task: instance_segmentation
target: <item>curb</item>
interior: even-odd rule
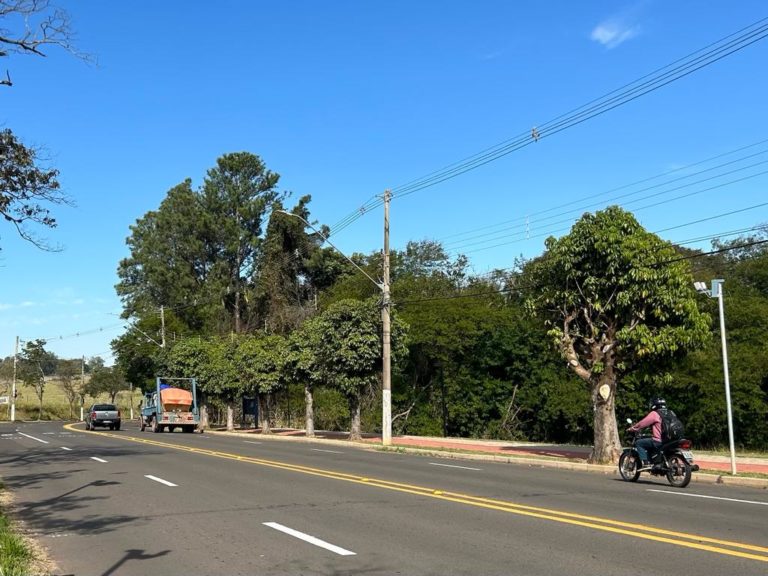
[[[617,468],[612,465],[599,465],[582,462],[549,460],[538,458],[511,456],[500,456],[492,454],[480,454],[444,451],[439,449],[392,445],[386,447],[376,444],[346,440],[282,436],[269,434],[265,435],[259,434],[258,439],[327,444],[350,447],[362,450],[386,452],[402,453],[448,459],[480,461],[514,464],[592,473],[618,476]],[[692,482],[704,484],[715,484],[763,489],[768,489],[768,479],[745,477],[707,473],[693,473]],[[254,437],[255,435],[241,432],[209,431],[215,434],[246,437]]]

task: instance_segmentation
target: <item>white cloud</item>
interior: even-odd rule
[[[591,39],[603,45],[610,50],[628,40],[637,36],[640,32],[640,27],[636,25],[630,25],[615,19],[609,19],[597,25],[591,33]]]

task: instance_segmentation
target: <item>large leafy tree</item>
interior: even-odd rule
[[[237,367],[236,358],[237,342],[232,338],[221,338],[207,339],[192,337],[176,343],[170,351],[166,360],[167,373],[163,375],[187,378],[196,377],[201,392],[208,398],[225,405],[227,412],[227,430],[234,430],[234,415],[235,401],[244,395],[246,385]]]
[[[680,355],[703,344],[708,336],[710,318],[698,309],[688,261],[682,260],[671,245],[643,229],[632,215],[618,207],[610,207],[603,211],[584,215],[572,228],[569,234],[558,239],[551,237],[546,241],[546,252],[527,266],[527,277],[533,285],[529,305],[550,327],[549,333],[569,368],[587,384],[592,402],[594,445],[589,461],[599,463],[613,462],[619,457],[620,443],[615,414],[617,384],[639,361]]]
[[[262,433],[270,433],[270,399],[286,382],[285,366],[287,349],[287,343],[285,338],[279,335],[269,335],[265,336],[248,336],[241,339],[235,353],[235,362],[246,388],[256,392],[259,399],[259,416]]]
[[[375,386],[380,383],[382,364],[381,341],[381,316],[377,298],[365,301],[343,300],[332,305],[318,317],[319,329],[325,335],[317,343],[318,348],[316,352],[321,368],[322,376],[325,383],[341,391],[348,401],[351,415],[350,440],[361,440],[360,414],[362,397],[365,392],[373,392]],[[391,325],[391,348],[393,365],[407,353],[405,338],[407,326],[394,314]]]
[[[218,159],[215,167],[209,170],[200,194],[201,207],[205,217],[204,237],[210,249],[214,251],[210,262],[214,278],[226,292],[225,305],[233,320],[231,328],[236,334],[248,329],[248,321],[252,319],[247,309],[246,296],[249,290],[249,281],[256,276],[262,240],[262,227],[266,211],[274,202],[282,199],[285,195],[276,190],[280,175],[270,171],[258,156],[245,152],[224,154]]]
[[[257,292],[264,319],[264,327],[271,332],[285,335],[301,325],[304,320],[314,312],[314,298],[317,288],[312,274],[322,266],[323,260],[316,255],[321,254],[322,233],[307,233],[304,221],[310,218],[308,207],[310,196],[303,196],[289,214],[284,213],[281,202],[274,202],[264,240],[258,271]],[[325,269],[321,273],[325,274],[334,273]]]
[[[124,303],[124,317],[139,317],[157,313],[161,306],[173,306],[176,314],[192,332],[214,334],[246,332],[257,323],[253,282],[258,272],[263,219],[268,208],[284,196],[275,189],[280,176],[268,170],[260,158],[250,153],[242,152],[220,156],[215,167],[209,170],[202,187],[195,191],[188,180],[171,189],[158,210],[149,212],[131,227],[131,236],[126,240],[132,254],[120,263],[118,270],[120,281],[116,288]]]
[[[42,419],[43,405],[43,401],[46,384],[46,376],[50,376],[55,372],[58,360],[54,354],[45,349],[46,341],[41,339],[26,342],[20,356],[19,374],[24,385],[33,389],[39,401],[38,420]]]
[[[118,393],[128,388],[124,375],[119,367],[97,367],[90,375],[90,377],[85,385],[85,392],[90,396],[95,398],[102,394],[108,394],[110,398],[110,402],[114,403]]]
[[[308,320],[290,335],[287,342],[287,351],[284,368],[285,376],[288,382],[302,385],[304,390],[305,406],[305,431],[306,437],[314,437],[314,390],[323,380],[319,354],[320,346],[323,336],[323,327],[318,317]]]

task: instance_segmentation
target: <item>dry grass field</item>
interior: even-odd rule
[[[80,420],[80,406],[79,398],[71,408],[59,381],[55,379],[48,379],[46,383],[43,396],[42,414],[39,414],[39,400],[33,388],[25,386],[17,381],[16,420]],[[133,390],[133,403],[131,399],[131,393],[128,389],[117,393],[115,402],[123,414],[125,420],[129,419],[131,403],[134,409],[134,416],[138,413],[137,407],[142,396],[139,390]],[[110,402],[109,394],[102,394],[95,398],[87,395],[84,404],[84,410],[95,402]],[[0,396],[11,396],[11,382],[0,380]],[[10,404],[0,406],[0,421],[8,421],[10,417]]]

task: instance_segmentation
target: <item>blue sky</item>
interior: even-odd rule
[[[47,58],[15,55],[0,62],[11,74],[15,86],[0,90],[0,122],[30,144],[44,146],[76,208],[55,207],[59,228],[41,232],[65,250],[47,254],[18,239],[8,225],[0,228],[0,355],[12,354],[15,337],[49,339],[49,349],[64,357],[110,356],[109,341],[120,333],[120,303],[115,294],[116,272],[132,222],[160,204],[169,189],[189,176],[197,186],[220,154],[245,150],[260,155],[270,169],[281,174],[280,188],[299,196],[312,194],[312,217],[331,226],[373,197],[533,128],[768,16],[764,1],[517,2],[499,1],[219,1],[112,2],[59,0],[72,16],[78,47],[99,59],[94,67],[52,48]],[[768,114],[767,39],[636,100],[449,181],[394,200],[391,209],[392,247],[402,248],[408,240],[434,239],[468,256],[476,273],[512,266],[515,257],[540,254],[546,234],[563,234],[581,212],[624,201],[645,227],[672,241],[683,241],[755,226],[768,221],[768,207],[752,208],[724,218],[720,215],[766,202],[768,143]],[[381,249],[383,214],[377,207],[332,237],[346,253]],[[671,192],[662,179],[614,192],[608,191],[669,171],[666,181],[706,169],[696,180],[721,174],[720,178]],[[744,148],[694,169],[685,166]],[[690,245],[709,248],[708,239]]]

